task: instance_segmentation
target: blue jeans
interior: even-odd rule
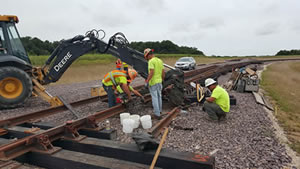
[[[108,96],[108,101],[109,107],[117,106],[116,105],[116,97],[114,93],[114,91],[112,87],[113,86],[107,86],[103,84],[103,87],[106,92]]]
[[[154,113],[156,116],[160,116],[160,114],[162,111],[162,84],[160,83],[158,83],[154,85],[149,87],[149,89],[152,99],[152,104],[154,109]]]

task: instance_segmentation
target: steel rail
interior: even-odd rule
[[[62,106],[53,107],[45,109],[39,111],[26,114],[13,117],[6,119],[0,121],[0,128],[5,128],[14,126],[39,119],[65,111],[68,111],[68,108],[64,105],[60,105]],[[107,95],[103,95],[105,96],[97,96],[81,100],[70,103],[70,104],[72,107],[76,107],[87,104],[92,103],[98,101],[107,101]],[[142,85],[134,87],[134,89],[138,90],[142,88],[144,86]],[[145,96],[145,100],[148,101],[150,101],[149,96]]]
[[[168,126],[171,122],[178,114],[180,109],[179,107],[176,107],[174,108],[169,112],[167,116],[162,119],[154,126],[150,129],[148,133],[155,137],[158,137],[161,133],[163,131],[164,127]]]
[[[51,152],[54,148],[51,143],[52,142],[61,138],[73,140],[78,140],[82,138],[77,131],[83,128],[98,128],[97,123],[122,112],[126,110],[125,105],[118,105],[111,108],[77,120],[46,130],[41,133],[32,135],[26,137],[15,141],[11,143],[0,146],[0,160],[8,161],[26,153],[32,151],[40,151]]]

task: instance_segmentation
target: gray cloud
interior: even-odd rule
[[[130,6],[134,7],[138,10],[145,11],[148,13],[160,12],[162,10],[166,10],[167,8],[165,1],[166,0],[128,0],[128,2],[130,5]]]
[[[275,34],[280,32],[280,25],[279,23],[271,22],[273,23],[268,23],[261,26],[261,27],[256,30],[255,34],[259,36],[263,36]]]
[[[149,0],[91,0],[87,1],[77,0],[53,0],[49,1],[33,0],[19,1],[21,0],[3,0],[0,7],[1,14],[14,14],[20,17],[20,22],[17,26],[21,35],[26,36],[38,37],[44,40],[54,41],[84,33],[93,28],[106,30],[107,37],[118,31],[122,32],[127,36],[130,41],[159,41],[168,39],[180,45],[194,46],[209,55],[213,54],[218,55],[264,55],[276,53],[279,49],[299,47],[300,31],[300,24],[299,18],[300,4],[299,0],[219,0]]]
[[[209,17],[211,18],[206,18],[199,21],[198,24],[199,28],[209,29],[213,29],[211,28],[215,29],[218,28],[222,26],[224,26],[224,24],[225,24],[223,19],[215,17]]]

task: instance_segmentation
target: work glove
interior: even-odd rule
[[[147,102],[146,101],[144,97],[145,96],[142,96],[140,97],[143,103]]]

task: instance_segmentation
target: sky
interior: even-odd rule
[[[83,35],[89,30],[94,29],[103,29],[106,33],[105,42],[116,32],[123,32],[130,42],[135,41],[155,41],[170,40],[180,46],[196,47],[207,55],[234,56],[265,55],[274,55],[280,50],[300,49],[300,0],[0,0],[1,4],[0,9],[0,15],[17,15],[20,21],[17,26],[21,36],[26,36],[37,37],[42,40],[57,41],[70,38],[80,34]]]

